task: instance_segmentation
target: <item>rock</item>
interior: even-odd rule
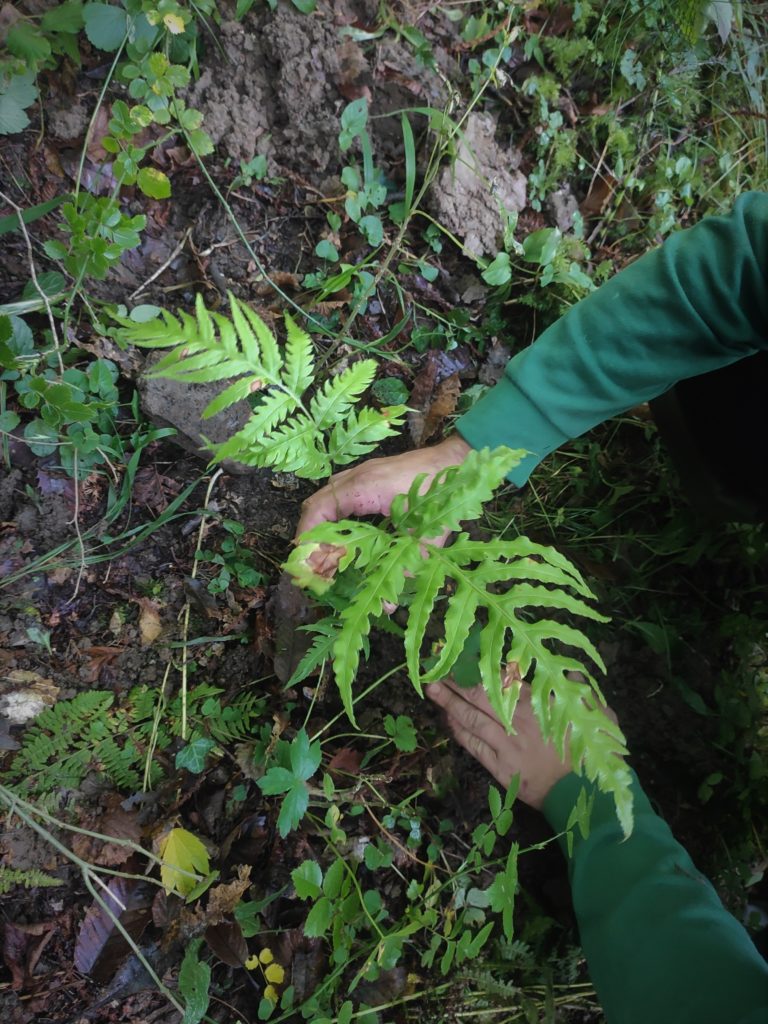
[[[70,141],[82,138],[85,132],[90,119],[90,113],[84,104],[77,100],[73,101],[67,97],[62,97],[63,103],[49,101],[46,105],[47,128],[52,136],[57,139]]]
[[[564,234],[569,232],[573,228],[574,216],[578,211],[579,205],[569,186],[565,185],[551,194],[546,201],[547,208],[558,229]]]
[[[212,444],[221,444],[244,426],[250,415],[251,409],[246,401],[240,401],[210,419],[203,420],[202,413],[210,402],[221,392],[223,385],[219,382],[204,384],[191,384],[172,380],[142,376],[138,381],[142,410],[153,421],[174,427],[178,432],[174,440],[182,446],[208,462],[212,453],[205,445],[203,434]],[[232,473],[247,474],[255,472],[254,468],[232,460],[224,460],[221,464],[225,471]]]
[[[526,203],[526,178],[518,169],[521,157],[519,150],[503,150],[495,140],[495,122],[492,115],[473,113],[467,120],[455,161],[441,172],[430,192],[430,201],[435,217],[446,227],[464,241],[464,248],[468,255],[476,258],[497,253],[503,234],[504,224],[500,207],[510,212],[522,212]]]

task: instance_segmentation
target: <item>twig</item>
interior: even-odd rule
[[[84,542],[79,522],[79,514],[80,508],[79,489],[78,454],[77,449],[73,448],[74,501],[75,505],[73,517],[71,521],[75,528],[80,555],[80,562],[75,587],[72,595],[67,604],[71,604],[77,597],[86,565],[86,556]]]
[[[181,240],[163,264],[154,271],[152,275],[128,296],[128,300],[136,298],[139,295],[155,280],[166,270],[181,252],[186,244],[192,232],[194,225],[189,225]]]
[[[17,216],[22,234],[25,240],[28,256],[31,277],[36,290],[45,305],[51,330],[52,338],[58,360],[60,373],[64,373],[64,367],[58,334],[52,309],[47,295],[40,286],[37,276],[32,245],[30,237],[23,219],[23,209],[0,190],[0,199],[14,210]]]
[[[186,741],[188,728],[187,717],[188,671],[188,645],[187,641],[191,608],[190,600],[187,600],[182,613],[182,641],[184,645],[182,649],[181,690],[182,715],[181,720],[181,739]],[[217,480],[223,474],[223,469],[219,468],[212,476],[206,492],[190,578],[195,580],[199,561],[199,555],[206,525],[206,515],[212,491]]]

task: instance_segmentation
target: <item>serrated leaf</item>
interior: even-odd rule
[[[83,8],[83,16],[86,35],[91,43],[99,49],[109,52],[117,51],[127,34],[127,16],[125,10],[120,7],[101,3],[86,3]]]
[[[333,918],[333,905],[331,901],[327,896],[322,896],[312,908],[304,924],[303,933],[309,938],[319,938],[324,936],[330,925]]]
[[[315,899],[322,894],[322,870],[317,862],[313,860],[306,860],[291,872],[291,877],[298,897],[303,900],[310,898]]]
[[[292,787],[283,799],[277,821],[279,835],[284,838],[299,825],[307,810],[309,802],[309,793],[305,783],[295,778]]]
[[[150,198],[157,199],[162,199],[170,197],[171,193],[171,184],[168,176],[157,168],[145,166],[139,169],[136,181],[141,191]]]
[[[209,1004],[209,993],[211,974],[210,966],[198,958],[199,950],[202,944],[202,939],[195,939],[188,946],[179,971],[179,992],[185,1002],[185,1009],[181,1024],[200,1024],[206,1014]]]
[[[6,44],[11,53],[29,62],[41,62],[47,59],[51,54],[51,47],[49,41],[32,22],[20,18],[8,31],[6,38]]]
[[[319,740],[311,744],[305,729],[301,729],[290,745],[289,757],[292,769],[296,777],[303,780],[307,780],[313,776],[319,767],[322,756],[322,749]]]
[[[199,882],[195,875],[207,876],[210,870],[210,860],[206,847],[194,834],[182,828],[172,828],[159,843],[159,855],[163,861],[161,868],[161,879],[167,893],[176,892],[182,895],[188,895]]]

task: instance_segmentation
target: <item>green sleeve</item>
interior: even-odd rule
[[[688,854],[673,837],[668,826],[653,810],[633,773],[635,826],[632,835],[624,841],[611,796],[596,792],[587,840],[576,834],[569,866],[574,907],[591,977],[609,1024],[765,1024],[768,1020],[768,967],[740,923],[724,908],[711,884],[696,870]],[[563,831],[584,780],[571,774],[557,784],[545,800],[544,813],[557,833]]]
[[[576,437],[599,423],[663,393],[680,380],[722,367],[768,347],[768,193],[754,193],[739,197],[730,215],[705,218],[694,228],[676,233],[660,248],[643,256],[575,306],[508,364],[502,379],[457,422],[458,431],[473,448],[508,446],[531,452],[509,477],[521,486],[540,460],[570,438]]]

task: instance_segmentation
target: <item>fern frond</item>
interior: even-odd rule
[[[329,455],[334,464],[345,465],[371,453],[380,442],[397,433],[397,428],[402,425],[407,408],[401,404],[380,410],[365,407],[359,411],[353,410],[343,423],[338,423],[332,431],[329,443]]]
[[[13,887],[22,886],[27,889],[38,887],[57,887],[65,883],[61,880],[36,869],[16,869],[0,866],[0,895],[6,895]]]
[[[153,321],[137,324],[123,318],[114,333],[119,339],[144,347],[170,349],[154,366],[150,374],[192,384],[231,381],[207,406],[202,417],[211,418],[238,402],[254,400],[253,413],[240,431],[217,447],[206,441],[216,460],[235,459],[247,465],[269,467],[315,480],[330,474],[334,465],[344,465],[371,452],[381,441],[397,432],[406,410],[401,405],[389,409],[355,408],[375,377],[376,362],[367,358],[354,363],[342,373],[327,380],[311,397],[309,393],[315,382],[315,359],[311,337],[286,313],[286,342],[282,348],[269,328],[254,311],[230,293],[230,317],[208,310],[198,295],[194,316],[182,311],[177,318],[165,310]]]
[[[478,517],[494,489],[519,459],[520,453],[504,449],[471,452],[463,464],[438,474],[424,494],[418,493],[424,478],[415,479],[407,495],[398,496],[392,503],[388,528],[350,522],[324,523],[307,532],[285,567],[301,583],[321,594],[330,582],[314,575],[308,558],[318,543],[344,546],[339,572],[354,566],[361,580],[340,615],[341,629],[333,649],[336,680],[346,710],[353,722],[352,684],[357,673],[362,646],[384,601],[401,604],[408,575],[414,576],[405,640],[406,662],[415,689],[449,675],[461,654],[479,614],[487,620],[480,631],[478,675],[497,714],[509,729],[521,687],[502,685],[502,667],[511,661],[518,663],[521,676],[531,679],[533,708],[545,733],[562,752],[568,739],[573,766],[613,794],[624,832],[631,831],[630,773],[623,759],[626,748],[620,728],[602,713],[604,702],[592,673],[592,666],[605,671],[599,652],[582,630],[552,617],[539,618],[541,610],[605,622],[589,602],[595,598],[578,570],[556,551],[523,538],[479,543],[463,533],[446,549],[430,542],[447,528],[456,530],[462,520]],[[443,633],[435,660],[425,672],[422,667],[424,637],[437,600],[451,582],[441,606]]]

